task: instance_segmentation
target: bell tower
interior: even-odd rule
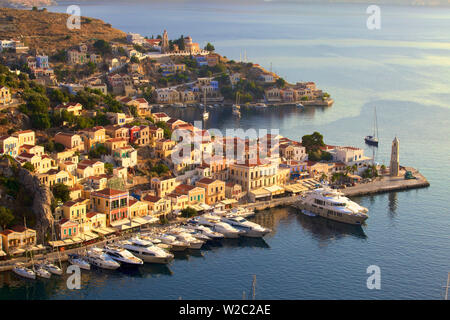
[[[161,51],[162,53],[166,53],[169,52],[169,45],[168,34],[166,30],[165,29],[162,38]]]
[[[397,137],[395,137],[392,143],[391,157],[390,166],[390,176],[398,176],[399,174],[399,141]]]

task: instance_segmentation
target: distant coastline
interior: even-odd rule
[[[57,2],[53,0],[0,0],[0,7],[13,8],[17,8],[22,9],[27,8],[31,8],[35,6],[38,7],[44,7],[48,6],[57,5]]]

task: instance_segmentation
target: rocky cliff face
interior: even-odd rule
[[[32,210],[36,217],[36,224],[35,229],[36,229],[39,242],[44,242],[46,233],[52,225],[54,221],[51,209],[51,205],[54,198],[52,193],[48,187],[41,185],[39,179],[34,174],[19,166],[17,169],[14,169],[10,159],[6,158],[0,159],[0,175],[7,177],[17,177],[21,187],[33,198]]]
[[[38,241],[43,242],[45,238],[45,235],[49,229],[52,225],[54,221],[51,209],[51,204],[54,198],[52,193],[48,187],[41,185],[39,179],[34,175],[27,170],[19,167],[18,175],[19,181],[23,186],[30,194],[33,198],[32,210],[36,217],[36,228],[38,239]]]

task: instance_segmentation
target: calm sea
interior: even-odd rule
[[[330,108],[277,108],[259,111],[245,110],[241,120],[233,119],[229,108],[213,111],[205,126],[211,128],[277,129],[285,136],[296,139],[315,130],[323,133],[327,143],[364,147],[368,155],[374,154],[378,162],[388,164],[391,142],[395,135],[400,139],[400,157],[402,165],[417,167],[429,180],[431,188],[356,198],[358,202],[369,208],[370,217],[365,227],[357,228],[301,215],[288,208],[271,210],[259,214],[254,220],[273,229],[273,233],[261,240],[245,240],[229,241],[196,254],[181,255],[168,267],[144,266],[140,269],[111,272],[96,271],[84,272],[82,290],[68,291],[63,279],[40,280],[32,282],[21,280],[11,273],[0,273],[0,299],[9,299],[240,299],[245,291],[248,297],[253,275],[257,276],[256,299],[442,299],[444,286],[450,267],[449,161],[450,157],[450,9],[381,6],[381,30],[366,29],[366,5],[319,5],[261,1],[248,5],[237,2],[226,4],[216,1],[158,2],[151,3],[81,3],[82,15],[100,18],[125,31],[157,36],[167,29],[171,38],[189,35],[202,45],[211,41],[219,53],[236,60],[243,58],[273,70],[291,82],[310,80],[332,95],[336,103]],[[375,151],[365,147],[362,138],[372,132],[373,109],[376,105],[378,113],[380,147]],[[370,264],[381,267],[381,290],[368,290],[366,269]],[[180,110],[167,109],[168,114],[191,120],[200,119],[201,109]],[[50,8],[51,11],[64,12],[71,2]]]

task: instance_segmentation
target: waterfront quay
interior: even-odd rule
[[[430,184],[427,180],[418,170],[411,167],[407,167],[400,171],[400,176],[395,176],[383,175],[377,178],[369,183],[361,183],[351,187],[346,188],[341,190],[346,196],[362,196],[374,194],[398,191],[406,190],[410,189],[423,188],[430,186]],[[404,175],[406,171],[410,171],[416,179],[405,179]]]

